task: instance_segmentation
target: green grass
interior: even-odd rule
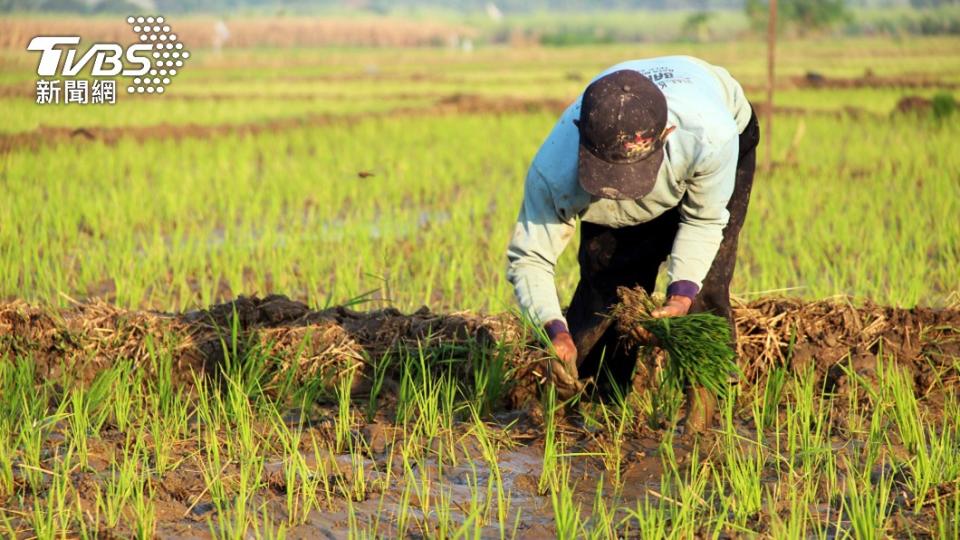
[[[0,220],[0,294],[37,301],[66,302],[59,292],[75,297],[108,292],[122,305],[184,310],[240,293],[282,291],[318,305],[379,288],[375,297],[409,309],[425,304],[448,309],[508,310],[513,304],[511,290],[503,278],[505,245],[520,202],[519,183],[528,160],[554,119],[545,113],[496,117],[423,118],[412,131],[409,119],[368,120],[334,128],[299,129],[252,137],[226,137],[180,144],[172,141],[62,147],[10,154],[2,157],[6,191],[13,204]],[[942,304],[956,287],[955,275],[960,274],[960,221],[941,218],[958,214],[957,153],[952,151],[958,123],[812,118],[780,118],[775,135],[782,150],[801,121],[806,132],[796,150],[796,163],[757,176],[732,290],[740,295],[787,288],[807,298],[848,294],[894,305]],[[575,245],[562,257],[557,278],[562,298],[569,298],[576,280]],[[373,171],[376,176],[360,179],[357,171]]]

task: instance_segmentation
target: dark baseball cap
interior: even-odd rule
[[[663,146],[666,133],[667,107],[665,95],[650,79],[633,70],[621,70],[606,75],[596,80],[587,87],[582,98],[580,117],[576,123],[580,134],[578,174],[580,186],[591,195],[608,199],[639,199],[651,191],[655,183],[664,155]]]

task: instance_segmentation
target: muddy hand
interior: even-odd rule
[[[558,321],[551,321],[546,327],[551,343],[554,358],[549,360],[550,378],[558,386],[558,390],[566,390],[562,393],[579,391],[583,384],[579,381],[576,361],[578,353],[571,335],[562,322]]]
[[[658,308],[651,312],[651,316],[655,318],[677,317],[686,315],[692,305],[692,301],[689,297],[675,295],[669,297],[666,302],[662,307]]]

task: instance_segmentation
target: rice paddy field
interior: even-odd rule
[[[653,348],[637,348],[637,377],[604,396],[588,393],[563,403],[545,383],[541,336],[517,317],[505,274],[505,249],[519,207],[526,167],[558,115],[597,71],[626,58],[688,53],[728,68],[764,113],[765,49],[754,37],[713,43],[618,44],[574,47],[301,45],[245,43],[238,31],[237,44],[215,51],[202,42],[164,96],[120,96],[114,106],[36,105],[36,56],[9,40],[0,52],[0,187],[0,536],[15,538],[342,538],[661,538],[960,538],[960,116],[933,106],[960,86],[960,38],[808,38],[779,44],[773,138],[764,136],[758,156],[771,146],[774,166],[757,174],[734,281],[740,376],[719,405],[711,431],[694,435],[682,428],[683,394],[658,384],[668,358]],[[569,301],[578,277],[575,242],[560,261],[556,278],[562,301]],[[8,37],[66,21],[9,18],[0,22]],[[281,21],[263,27],[283,36]]]

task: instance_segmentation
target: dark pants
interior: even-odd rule
[[[609,367],[615,379],[623,383],[633,369],[635,357],[624,347],[611,320],[604,316],[617,301],[616,290],[618,286],[641,286],[648,292],[654,291],[660,266],[671,252],[680,221],[679,208],[674,208],[648,222],[618,229],[582,221],[579,260],[581,278],[567,313],[568,324],[579,353],[578,364],[581,377],[595,374],[602,358],[603,365]],[[748,125],[740,135],[735,187],[727,208],[730,214],[718,252],[690,312],[710,312],[730,320],[732,335],[736,338],[729,298],[729,287],[735,265],[739,234],[745,219],[754,176],[759,130],[757,116],[753,114]]]

